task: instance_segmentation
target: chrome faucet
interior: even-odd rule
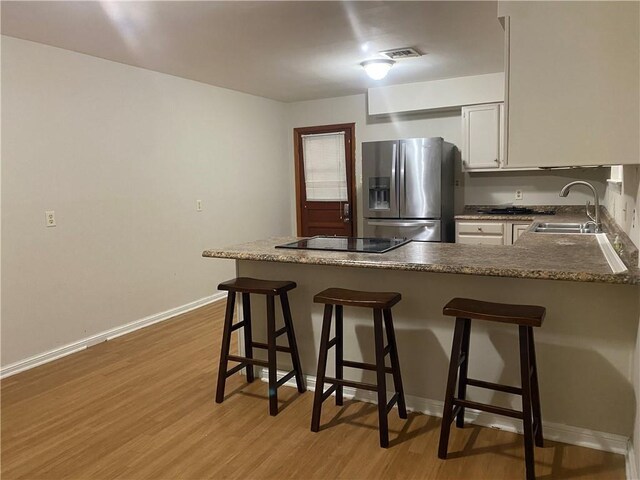
[[[582,185],[586,186],[590,188],[594,196],[595,216],[592,215],[589,210],[590,205],[590,201],[586,201],[586,215],[590,218],[592,222],[587,222],[595,224],[596,233],[600,233],[601,231],[600,215],[599,200],[598,194],[595,188],[591,183],[584,181],[574,181],[567,184],[561,189],[560,193],[560,197],[567,197],[570,190],[573,186],[578,185]]]

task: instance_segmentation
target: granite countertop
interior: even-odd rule
[[[348,267],[370,268],[503,277],[558,280],[620,284],[640,284],[640,270],[637,266],[637,249],[631,253],[631,258],[635,254],[636,263],[631,264],[624,261],[629,269],[626,273],[614,274],[602,252],[595,235],[540,234],[529,230],[521,235],[516,244],[502,246],[443,243],[411,242],[384,254],[282,249],[275,249],[276,245],[297,241],[299,237],[278,237],[217,249],[205,250],[201,256],[206,257]],[[550,217],[557,221],[583,221],[584,212],[568,211]],[[549,216],[528,216],[527,220],[535,221],[549,218]],[[482,215],[482,219],[491,220],[491,215]],[[509,215],[507,220],[519,220]]]
[[[555,211],[556,215],[537,215],[533,214],[517,215],[495,214],[480,213],[479,210],[492,208],[492,206],[473,205],[465,207],[462,214],[455,216],[455,220],[474,221],[505,221],[533,223],[538,222],[547,222],[560,223],[565,222],[584,223],[590,220],[586,215],[584,205],[577,206],[569,205],[557,206],[539,205],[525,206],[536,211]],[[601,205],[600,212],[602,227],[612,245],[617,237],[622,244],[622,252],[619,256],[629,269],[637,269],[639,253],[638,249],[624,231],[619,227],[606,208]],[[533,237],[522,235],[516,244],[521,246],[523,238],[528,239]]]

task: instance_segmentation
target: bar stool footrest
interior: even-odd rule
[[[277,330],[276,329],[275,336],[276,338],[287,332],[287,328],[288,327],[284,326]]]
[[[231,332],[232,332],[241,328],[245,326],[245,320],[241,321],[232,325],[231,328]]]
[[[471,386],[503,392],[513,394],[522,395],[522,390],[520,387],[516,387],[488,382],[480,380],[472,379],[467,379],[466,381],[467,385]]]
[[[287,346],[276,345],[276,351],[291,353],[291,348]],[[264,349],[268,349],[268,345],[264,343],[260,342],[252,342],[252,347],[257,348]]]
[[[540,428],[540,423],[538,423],[534,418],[533,423],[533,432],[534,436],[536,435]]]
[[[462,353],[459,358],[458,363],[458,367],[459,367],[464,363],[466,359],[466,355],[463,353]]]
[[[461,410],[462,408],[463,407],[459,405],[455,405],[453,409],[452,418],[451,416],[451,421],[454,421]]]
[[[268,367],[269,366],[267,361],[257,359],[242,357],[234,355],[228,355],[228,360],[236,362],[239,362],[245,366],[248,364],[251,365],[256,365],[264,367]]]
[[[457,406],[479,410],[500,415],[502,415],[514,418],[523,419],[523,412],[515,410],[482,403],[454,398],[452,403]]]
[[[365,370],[376,371],[377,367],[373,364],[344,360],[343,360],[342,364],[344,368],[345,367],[354,368]],[[392,367],[385,367],[385,371],[388,373],[393,373]]]
[[[247,363],[243,362],[238,365],[232,368],[227,370],[225,377],[226,378],[227,378],[236,373],[247,367]]]
[[[375,385],[362,382],[352,381],[350,380],[338,379],[330,377],[324,377],[324,382],[339,386],[344,386],[363,389],[371,391],[377,391],[377,386]]]
[[[333,384],[322,394],[322,402],[323,402],[328,398],[337,390],[338,386],[339,385]]]
[[[395,393],[389,401],[386,406],[386,412],[389,413],[389,412],[397,402],[399,397],[398,394],[399,393]]]
[[[296,372],[295,370],[292,370],[284,376],[279,380],[278,380],[276,384],[276,388],[278,388],[283,385],[289,380],[295,376]]]

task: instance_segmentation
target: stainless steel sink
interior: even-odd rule
[[[572,234],[596,234],[596,226],[592,223],[557,223],[539,222],[534,225],[533,232],[540,233],[549,233]]]

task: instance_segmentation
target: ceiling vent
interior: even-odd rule
[[[387,58],[394,60],[402,60],[402,59],[418,57],[423,56],[416,49],[409,47],[404,47],[406,48],[401,48],[384,51],[378,52]]]

